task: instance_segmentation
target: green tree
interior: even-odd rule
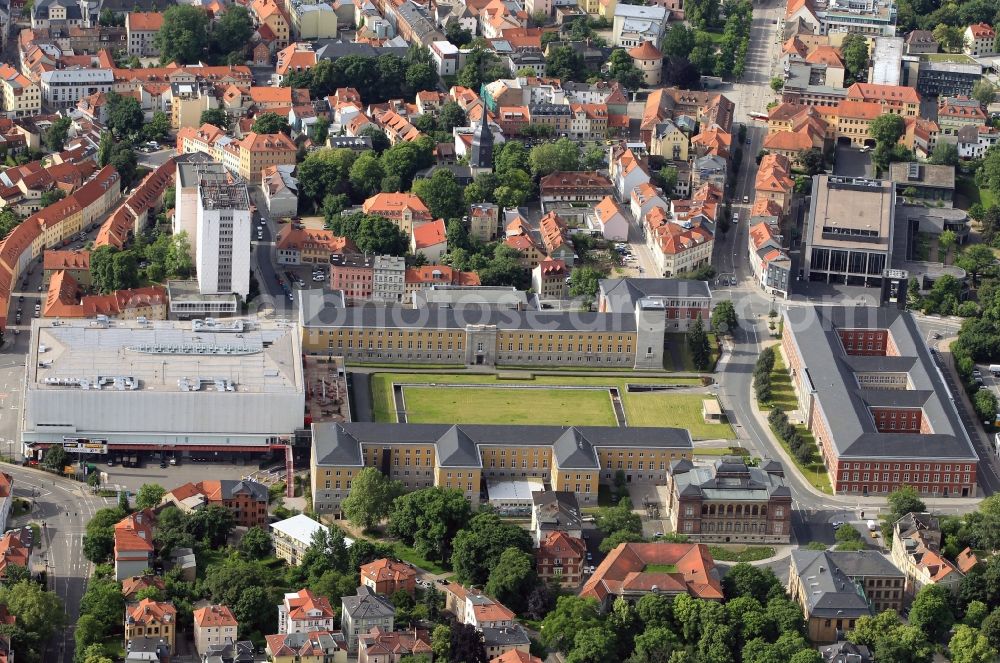
[[[962,622],[965,624],[974,628],[979,628],[990,613],[989,607],[981,601],[977,600],[973,600],[966,606],[965,613]]]
[[[437,625],[433,631],[431,637],[433,655],[435,660],[444,661],[450,660],[451,629],[446,625]]]
[[[48,150],[52,152],[57,152],[62,150],[64,144],[68,137],[69,130],[72,124],[70,117],[61,117],[52,123],[45,134],[45,144]]]
[[[691,354],[693,363],[696,369],[701,370],[707,370],[710,359],[710,350],[709,341],[700,317],[691,326],[687,334],[688,349]]]
[[[327,219],[326,227],[339,236],[345,236],[353,240],[358,249],[363,252],[373,254],[402,255],[407,251],[409,242],[407,237],[393,222],[381,217],[356,213],[352,214],[340,214]]]
[[[214,52],[222,56],[228,56],[234,53],[242,59],[245,53],[254,29],[252,19],[248,10],[240,5],[234,5],[227,8],[215,22],[211,31],[211,47]]]
[[[979,80],[973,87],[971,96],[985,107],[990,105],[995,100],[997,88],[994,84],[984,77]]]
[[[446,39],[454,45],[460,48],[469,44],[473,40],[472,33],[467,29],[462,28],[460,23],[456,18],[448,22],[445,32]]]
[[[723,578],[723,586],[727,599],[731,600],[742,597],[750,597],[763,604],[772,598],[784,596],[784,588],[772,569],[765,567],[756,567],[746,563],[740,563],[733,566]]]
[[[578,631],[573,640],[573,646],[566,658],[566,663],[603,663],[608,660],[612,660],[616,645],[615,633],[598,626]]]
[[[990,247],[983,244],[972,244],[964,249],[956,261],[957,265],[972,275],[974,285],[978,283],[978,278],[980,274],[993,269],[996,261],[995,257]]]
[[[107,127],[119,138],[138,134],[143,127],[144,121],[143,112],[138,100],[133,97],[123,96],[117,93],[112,92],[107,95],[106,111],[107,115]]]
[[[514,548],[530,554],[532,547],[531,539],[523,528],[502,521],[496,513],[482,512],[472,517],[467,527],[459,531],[453,541],[452,566],[459,581],[466,584],[481,585],[487,581],[491,570],[499,564],[501,556],[506,549]]]
[[[779,92],[783,89],[785,81],[783,77],[780,76],[771,78],[770,85],[771,89],[775,92]]]
[[[905,124],[902,117],[898,115],[888,113],[881,115],[872,121],[869,126],[869,134],[878,144],[895,145],[903,134],[905,130]]]
[[[247,530],[240,542],[239,547],[240,552],[248,558],[252,560],[260,560],[265,558],[271,553],[271,541],[270,537],[266,531],[260,527],[254,526]]]
[[[200,124],[211,124],[223,130],[228,130],[231,123],[230,117],[224,108],[215,108],[202,111],[200,118]]]
[[[546,71],[549,76],[568,81],[580,81],[584,76],[584,63],[583,56],[570,46],[549,47],[546,57]]]
[[[388,478],[375,467],[366,467],[356,474],[351,483],[350,495],[342,501],[342,510],[345,516],[351,523],[364,529],[371,529],[381,522],[390,512],[393,500],[404,493],[402,482]]]
[[[621,85],[627,89],[634,90],[644,86],[644,79],[643,74],[635,65],[631,57],[624,49],[617,49],[613,51],[609,60],[609,75],[612,80],[618,81]]]
[[[532,555],[517,548],[507,548],[501,554],[497,564],[489,573],[489,578],[485,586],[485,591],[516,612],[521,613],[526,606],[526,600],[532,588],[538,580],[535,568],[535,561]]]
[[[154,44],[160,52],[161,63],[195,64],[203,58],[209,44],[208,15],[202,8],[189,5],[177,5],[169,8],[164,12],[162,27],[154,38]]]
[[[155,111],[151,120],[141,128],[143,135],[147,140],[156,141],[161,141],[166,139],[170,131],[170,118],[162,111]]]
[[[993,391],[988,389],[980,389],[974,394],[973,401],[973,406],[980,421],[992,423],[995,419],[998,411],[998,403],[997,398]]]
[[[50,470],[61,474],[64,468],[69,462],[69,456],[61,445],[51,445],[45,452],[42,462],[43,467]]]
[[[261,114],[256,117],[251,128],[252,131],[260,134],[275,134],[279,133],[290,134],[290,129],[287,118],[274,112],[269,111]]]
[[[39,651],[42,645],[49,642],[61,630],[64,623],[64,608],[58,596],[54,593],[46,591],[40,584],[30,581],[23,581],[14,585],[0,586],[0,605],[6,605],[8,612],[16,618],[17,636],[12,643],[14,650],[18,652],[18,660],[24,658],[30,661],[39,661]]]
[[[939,585],[929,584],[919,590],[913,602],[909,618],[910,624],[922,630],[930,641],[938,641],[948,632],[955,620],[950,608],[948,590]]]
[[[848,34],[841,44],[841,52],[844,59],[846,77],[853,81],[865,81],[869,62],[869,48],[867,40],[861,35],[855,34]]]
[[[452,540],[470,518],[471,511],[462,491],[434,486],[404,494],[395,500],[389,518],[388,533],[399,538],[409,545],[413,545],[421,555],[433,561],[442,561],[450,558]]]
[[[550,649],[567,652],[573,644],[576,634],[587,629],[600,626],[599,605],[596,599],[586,598],[571,595],[558,597],[555,609],[545,616],[541,626],[540,637],[542,644]]]
[[[278,621],[274,616],[273,606],[276,599],[266,587],[258,585],[248,587],[241,593],[238,600],[233,606],[233,613],[239,625],[239,635],[255,632],[269,632],[273,622]]]
[[[360,155],[351,166],[349,174],[349,180],[358,200],[363,200],[379,192],[381,182],[385,176],[385,172],[378,157],[373,152],[367,152]]]
[[[148,484],[143,484],[136,493],[135,501],[136,509],[140,510],[144,509],[157,507],[166,493],[166,491],[161,485],[150,483]]]
[[[982,622],[980,631],[987,639],[990,645],[995,649],[1000,649],[1000,608],[995,608]]]
[[[604,537],[599,545],[599,551],[606,554],[613,550],[623,543],[639,543],[647,541],[641,534],[635,532],[624,530],[618,530]]]
[[[987,638],[977,630],[967,625],[959,625],[949,642],[948,649],[952,663],[990,663],[998,657],[998,650],[992,646]]]
[[[579,169],[579,149],[576,143],[566,138],[561,138],[554,142],[541,144],[532,148],[529,156],[529,160],[532,176],[541,177],[556,171],[575,171]]]
[[[637,612],[644,626],[648,629],[659,627],[669,627],[673,622],[673,605],[670,597],[658,593],[643,595],[636,604]]]
[[[599,282],[602,277],[602,273],[591,267],[584,266],[576,268],[571,272],[569,293],[572,297],[581,297],[591,301],[596,297],[599,289]]]
[[[447,219],[461,217],[465,212],[465,205],[463,189],[456,180],[452,172],[443,168],[434,172],[430,178],[414,181],[412,190],[427,206],[433,217]]]
[[[718,303],[713,310],[711,316],[711,324],[713,329],[722,333],[732,333],[738,326],[738,321],[734,305],[731,300],[725,300]]]
[[[892,514],[899,517],[908,513],[914,512],[921,513],[926,511],[926,506],[919,496],[919,494],[914,486],[903,486],[889,493],[887,498]]]
[[[956,144],[941,142],[936,145],[930,157],[930,163],[938,165],[946,165],[957,166],[959,162],[959,156]]]
[[[673,23],[666,33],[662,41],[661,46],[662,53],[668,57],[687,57],[695,47],[695,31],[690,28],[681,22]]]
[[[933,29],[932,33],[933,37],[945,52],[958,52],[964,47],[965,43],[964,29],[960,27],[941,23]]]

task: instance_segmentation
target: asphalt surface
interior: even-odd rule
[[[83,555],[83,538],[86,524],[98,509],[113,505],[114,500],[92,496],[83,484],[30,468],[7,465],[2,468],[14,478],[15,495],[32,500],[33,508],[28,515],[19,519],[18,524],[29,522],[44,524],[40,541],[34,544],[40,549],[47,571],[49,588],[60,597],[66,612],[66,627],[59,641],[50,643],[43,660],[72,663],[74,647],[73,635],[79,611],[79,604],[86,587],[92,566]]]

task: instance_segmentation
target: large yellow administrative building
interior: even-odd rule
[[[612,484],[619,469],[623,471],[628,482],[665,482],[670,461],[692,456],[692,442],[688,430],[676,428],[580,427],[545,426],[356,423],[314,423],[311,465],[313,505],[317,512],[339,515],[341,501],[348,495],[353,477],[365,466],[376,467],[385,475],[401,481],[408,490],[437,486],[460,489],[474,506],[480,501],[482,480],[507,480],[542,479],[554,490],[574,492],[581,504],[596,504],[599,483]]]

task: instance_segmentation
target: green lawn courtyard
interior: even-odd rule
[[[402,387],[408,423],[462,423],[614,426],[616,422],[609,393],[605,390],[515,389],[494,388],[436,387]]]
[[[732,439],[736,436],[728,423],[704,423],[701,413],[702,400],[708,396],[698,393],[668,391],[631,393],[626,390],[626,384],[676,384],[686,386],[699,386],[697,379],[618,376],[596,377],[552,375],[509,379],[480,374],[376,373],[371,375],[371,385],[374,421],[397,422],[392,392],[394,384],[402,384],[407,420],[414,423],[494,423],[572,425],[616,425],[609,393],[604,389],[571,390],[567,389],[503,389],[508,386],[563,386],[618,387],[628,425],[646,427],[679,427],[688,429],[694,439]],[[483,385],[479,387],[448,388],[448,384]]]

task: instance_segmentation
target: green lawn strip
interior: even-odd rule
[[[629,425],[638,427],[661,426],[685,428],[689,430],[693,439],[735,439],[735,434],[730,424],[712,423],[705,423],[702,414],[702,401],[713,396],[698,393],[641,392],[635,393],[623,394],[623,405]]]
[[[746,562],[759,561],[773,556],[777,553],[773,547],[765,546],[738,546],[708,545],[709,552],[715,561],[732,562]]]
[[[770,407],[766,404],[760,404],[761,410],[765,414],[775,407],[787,413],[798,408],[798,404],[791,381],[790,375],[787,369],[780,349],[776,346],[774,367],[771,375],[772,395]],[[792,452],[788,444],[782,440],[772,429],[775,438],[782,446],[807,481],[815,488],[827,494],[834,494],[825,465],[820,461],[804,464],[799,461]],[[814,448],[816,448],[815,437],[803,424],[794,426],[801,437]]]
[[[361,536],[359,537],[355,534],[344,531],[345,536],[354,539],[360,538],[375,543],[386,544],[392,546],[396,557],[417,567],[427,572],[440,575],[450,573],[451,569],[443,566],[436,562],[431,561],[424,558],[412,547],[398,540],[392,539],[368,536]],[[335,522],[330,526],[337,526]]]
[[[436,370],[465,370],[468,366],[464,364],[409,364],[387,363],[357,362],[348,361],[344,363],[348,367],[352,367],[373,369],[406,370],[417,370],[421,369]]]
[[[673,564],[647,564],[643,570],[646,573],[677,573],[677,567]]]
[[[733,455],[734,453],[731,447],[695,447],[693,452],[694,456],[702,456],[719,457],[729,455]]]
[[[470,388],[434,387],[404,387],[403,391],[408,423],[462,423],[615,426],[616,420],[608,392],[604,390],[516,389],[505,389],[498,387]]]

